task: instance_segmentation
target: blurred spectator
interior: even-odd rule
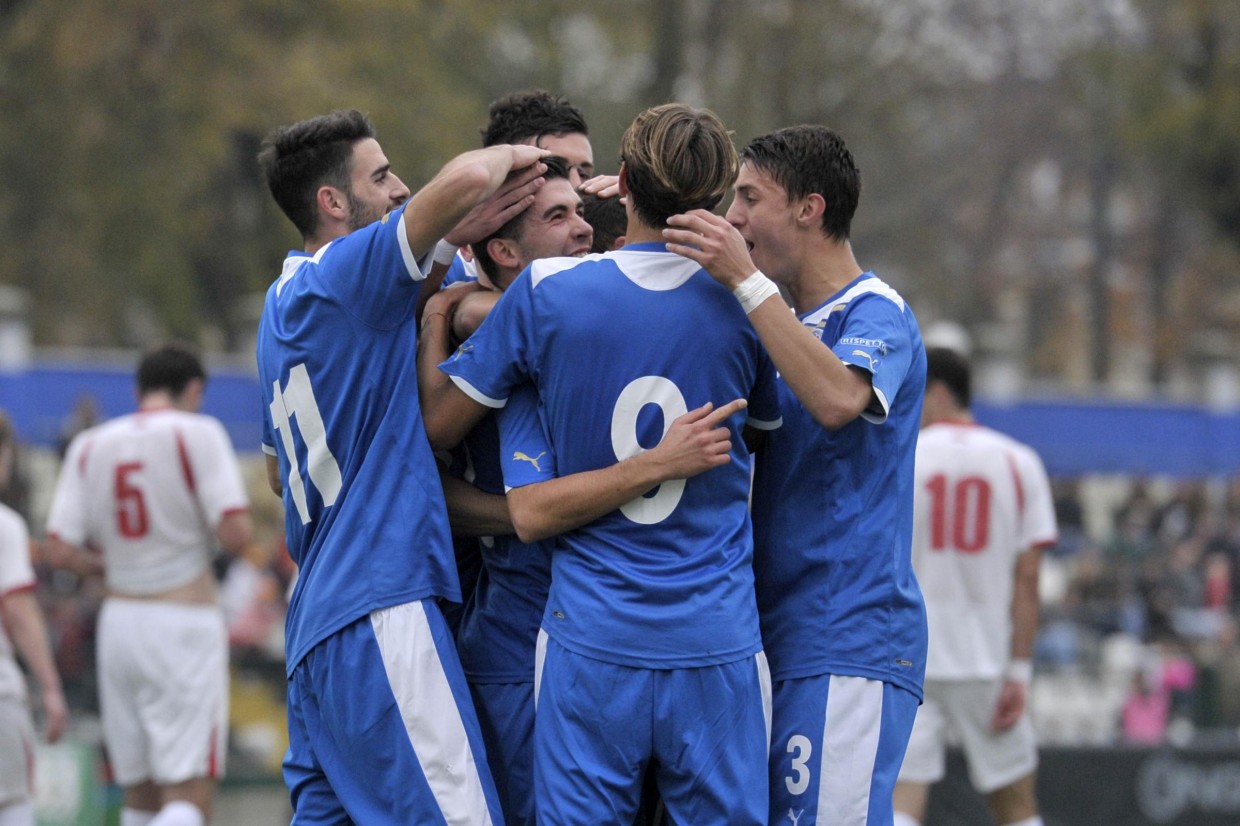
[[[57,454],[63,460],[69,444],[78,434],[102,421],[97,401],[91,393],[82,393],[77,398],[71,411],[61,422],[59,429],[57,443]]]
[[[1196,534],[1198,526],[1207,510],[1207,497],[1204,485],[1200,480],[1178,482],[1172,497],[1156,512],[1153,522],[1153,531],[1162,546],[1171,546],[1183,541]]]
[[[1059,526],[1059,541],[1048,549],[1049,554],[1059,557],[1073,556],[1084,548],[1089,542],[1085,527],[1084,508],[1081,501],[1080,484],[1078,479],[1052,481],[1052,491],[1057,522]]]
[[[1114,531],[1105,548],[1108,561],[1121,565],[1137,568],[1157,548],[1157,541],[1153,529],[1153,510],[1146,502],[1134,501],[1122,507],[1116,512]]]
[[[1138,669],[1133,676],[1129,692],[1122,710],[1121,731],[1124,741],[1134,745],[1159,745],[1164,741],[1170,716],[1170,693],[1159,679],[1151,680],[1144,669]]]

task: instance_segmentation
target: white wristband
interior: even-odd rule
[[[733,293],[747,315],[767,299],[779,292],[777,286],[760,271],[756,271],[734,288]]]
[[[440,264],[451,264],[455,257],[459,248],[447,240],[441,240],[437,243],[433,257],[434,262]]]
[[[1028,685],[1031,681],[1033,673],[1033,666],[1031,661],[1027,659],[1016,659],[1009,662],[1005,673],[1005,679],[1009,681],[1018,682]]]

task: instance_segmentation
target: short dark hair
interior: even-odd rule
[[[180,396],[193,379],[206,380],[206,372],[196,350],[187,344],[172,342],[160,346],[145,353],[140,360],[137,370],[138,390],[140,397],[154,391],[165,390],[175,397]]]
[[[822,227],[825,234],[834,241],[841,242],[849,240],[852,220],[858,205],[861,188],[860,173],[850,152],[839,134],[825,126],[801,125],[782,129],[753,139],[742,152],[741,160],[764,172],[785,190],[791,201],[815,193],[821,195],[826,203]]]
[[[934,382],[941,382],[947,389],[961,408],[968,409],[971,403],[971,370],[967,359],[957,351],[946,347],[927,347],[926,351],[927,363],[927,387]]]
[[[648,109],[638,115],[626,130],[621,140],[620,159],[624,167],[629,194],[636,213],[645,224],[653,228],[665,227],[670,216],[698,208],[714,210],[738,176],[739,160],[729,132],[717,116],[708,109],[698,109],[682,104],[670,103]]]
[[[486,248],[490,240],[497,238],[513,239],[519,236],[523,225],[531,210],[527,208],[512,218],[497,230],[481,241],[470,245],[478,264],[494,284],[498,274],[498,267]],[[541,159],[547,168],[542,177],[547,180],[568,179],[568,164],[565,158],[554,156],[548,156]]]
[[[258,155],[258,160],[268,186],[276,202],[303,237],[309,237],[317,230],[318,218],[315,195],[319,187],[326,184],[351,193],[350,177],[354,145],[363,139],[375,137],[375,130],[368,116],[356,110],[339,110],[275,129],[266,137]]]
[[[627,213],[624,205],[618,197],[602,197],[592,193],[582,193],[584,217],[593,229],[592,253],[608,252],[614,248],[616,240],[627,232]]]
[[[583,134],[588,136],[586,121],[581,111],[564,97],[553,95],[543,90],[528,90],[509,94],[492,102],[489,109],[487,125],[480,130],[484,148],[500,144],[514,144],[521,143],[547,135]]]

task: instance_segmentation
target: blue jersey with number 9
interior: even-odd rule
[[[676,417],[709,401],[719,405],[741,397],[749,399],[748,423],[771,428],[780,423],[774,369],[735,298],[695,263],[666,251],[662,243],[645,243],[584,259],[562,258],[538,260],[510,286],[483,326],[442,367],[464,391],[483,403],[500,408],[520,382],[531,381],[537,389],[543,420],[560,476],[607,467],[657,444]],[[739,413],[726,424],[732,431],[731,462],[688,480],[672,480],[595,521],[562,537],[553,556],[552,584],[542,627],[570,651],[633,668],[684,668],[736,661],[761,649],[753,585],[751,528],[748,514],[749,457],[740,435],[745,416]],[[534,455],[542,448],[505,443],[504,453]]]

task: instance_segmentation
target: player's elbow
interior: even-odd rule
[[[534,516],[526,515],[519,517],[514,510],[512,516],[514,531],[519,539],[524,543],[529,544],[540,541],[554,535],[554,533],[546,522]]]
[[[812,405],[807,405],[808,410],[817,423],[828,430],[839,430],[856,419],[863,410],[850,405],[843,404],[831,399],[823,399]]]
[[[814,419],[825,428],[836,431],[857,419],[871,403],[874,397],[869,385],[855,382],[843,388],[834,388],[824,387],[820,391],[802,399],[802,403]]]
[[[278,460],[277,457],[270,454],[265,454],[266,464],[266,476],[269,486],[273,493],[278,497],[282,496],[283,490]]]
[[[556,532],[545,514],[545,510],[532,501],[528,494],[519,488],[508,492],[508,509],[515,533],[522,543],[530,544],[553,536]]]
[[[239,553],[247,547],[252,541],[252,520],[248,510],[243,511],[235,511],[224,516],[221,520],[216,530],[216,537],[221,547],[227,552],[234,555]]]
[[[433,452],[450,450],[460,443],[466,432],[459,427],[450,416],[443,415],[423,408],[423,421],[428,441]]]

